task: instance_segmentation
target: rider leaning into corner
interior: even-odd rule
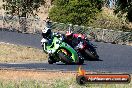
[[[52,42],[53,35],[54,36],[61,36],[61,34],[55,33],[54,33],[51,31],[52,29],[51,30],[52,22],[48,16],[45,21],[46,23],[46,24],[43,30],[42,31],[42,35],[43,39],[41,41],[41,46],[42,46],[45,53],[48,54],[49,58],[53,58],[52,57],[50,53],[52,53],[50,51],[48,52],[45,51],[47,50],[45,45],[43,44],[51,44]]]
[[[62,36],[62,34],[58,33],[54,33],[50,30],[53,30],[51,29],[52,23],[49,17],[47,17],[46,21],[45,19],[46,24],[43,30],[42,29],[42,34],[43,40],[42,38],[41,42],[44,52],[48,54],[50,59],[51,57],[52,59],[52,55],[50,53],[52,52],[46,52],[47,49],[46,48],[44,44],[51,44],[52,42],[53,35],[54,36]],[[82,39],[88,40],[87,41],[88,46],[92,49],[93,48],[93,44],[91,44],[87,38],[86,39],[85,35],[80,34],[76,34],[71,31],[72,25],[70,25],[69,29],[66,34],[64,40],[64,41],[70,45],[70,46],[74,48],[76,46],[80,43]]]
[[[66,36],[65,42],[67,43],[74,48],[76,46],[83,40],[86,40],[89,47],[92,49],[94,45],[91,43],[90,42],[88,39],[87,37],[86,39],[86,36],[82,34],[74,33],[71,31],[73,27],[72,24],[70,24],[69,29],[66,33],[65,37]]]

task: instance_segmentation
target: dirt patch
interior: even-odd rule
[[[0,79],[1,79],[0,83],[0,87],[3,88],[132,88],[132,84],[131,83],[127,84],[89,84],[89,83],[85,85],[81,85],[77,84],[75,77],[76,77],[76,73],[70,73],[54,72],[43,72],[27,71],[20,71],[0,70]]]
[[[26,79],[30,80],[28,79],[32,80],[36,80],[40,81],[51,80],[61,78],[65,79],[75,77],[76,74],[74,73],[70,73],[56,72],[44,72],[30,71],[19,71],[5,70],[0,70],[0,79],[5,80],[12,80],[16,81],[21,80],[28,80]]]

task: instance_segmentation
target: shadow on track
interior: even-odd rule
[[[102,61],[104,60],[98,59],[85,59],[85,61]]]
[[[60,63],[56,63],[56,65],[81,65],[79,64],[70,64]],[[89,62],[93,61],[97,61],[95,62],[100,61],[104,61],[100,59],[96,59],[98,60],[84,60],[87,61],[91,61]],[[83,65],[88,65],[86,64],[80,64]]]
[[[60,63],[56,63],[56,65],[72,65],[70,66],[74,65],[79,66],[79,64],[70,64]],[[83,65],[88,65],[86,64],[80,64]]]

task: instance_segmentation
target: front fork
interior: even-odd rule
[[[84,58],[78,49],[76,49],[78,56],[78,58],[82,60],[83,58],[84,60]]]

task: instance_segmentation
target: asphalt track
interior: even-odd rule
[[[83,68],[88,71],[103,72],[114,72],[120,73],[118,72],[127,73],[132,73],[132,46],[122,45],[110,44],[106,43],[92,42],[98,46],[97,51],[102,61],[85,61]],[[0,31],[0,42],[4,42],[9,43],[21,45],[35,47],[41,49],[40,43],[41,37],[41,35],[37,34],[36,35],[32,34],[26,34],[18,33],[14,32]],[[62,63],[58,63],[51,65],[50,65],[46,62],[37,63],[33,62],[29,63],[0,63],[0,68],[8,68],[25,69],[36,69],[51,70],[55,70],[72,71],[76,71],[78,69],[78,65],[65,65]]]

